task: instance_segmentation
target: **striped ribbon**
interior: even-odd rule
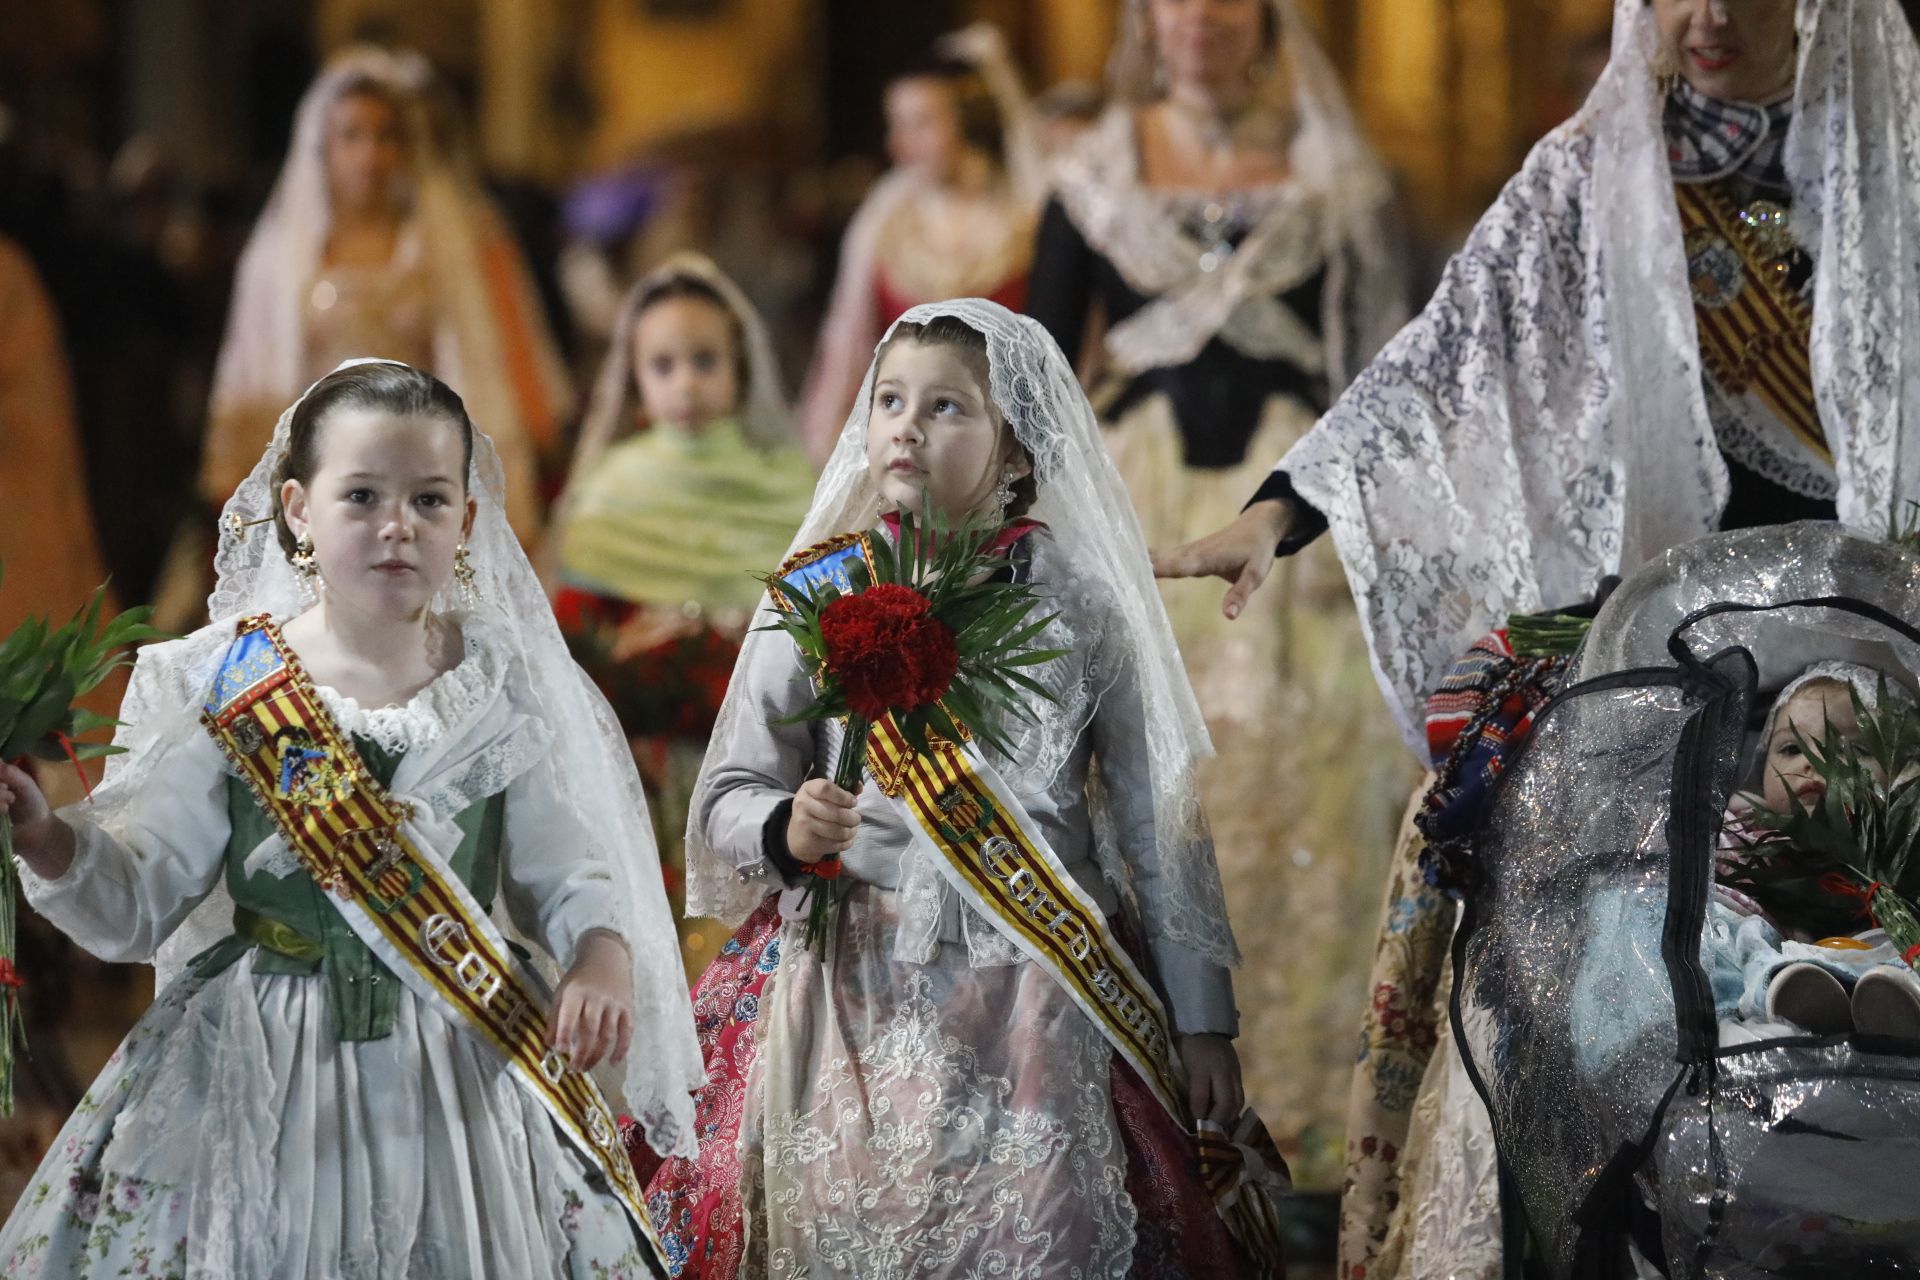
[[[1171,1023],[1157,993],[1113,933],[1103,913],[1078,885],[1023,807],[976,749],[938,742],[930,754],[916,753],[890,715],[875,725],[868,744],[873,777],[891,781],[882,788],[941,855],[937,865],[962,897],[1059,984],[1132,1067],[1172,1118],[1195,1139],[1203,1177],[1228,1228],[1263,1268],[1277,1273],[1281,1259],[1279,1226],[1269,1188],[1285,1182],[1285,1165],[1256,1114],[1246,1111],[1231,1137],[1217,1125],[1196,1124],[1189,1108],[1186,1080],[1174,1051]]]
[[[1809,447],[1830,463],[1832,455],[1820,421],[1810,359],[1812,311],[1750,227],[1743,223],[1736,207],[1712,184],[1678,183],[1675,188],[1683,232],[1689,242],[1702,235],[1734,248],[1744,266],[1744,284],[1728,297],[1711,304],[1696,297],[1695,309],[1702,359],[1715,381],[1731,395],[1754,394]]]
[[[406,831],[412,812],[376,781],[315,692],[312,682],[271,621],[265,616],[243,620],[201,719],[309,874],[335,897],[348,924],[420,997],[453,1014],[505,1058],[513,1074],[606,1178],[663,1268],[666,1257],[644,1207],[644,1194],[619,1138],[615,1118],[594,1082],[545,1042],[546,1000],[516,969],[504,940],[463,883]]]

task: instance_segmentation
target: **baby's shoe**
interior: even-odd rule
[[[1769,1019],[1793,1023],[1816,1035],[1842,1034],[1852,1029],[1854,1014],[1850,1009],[1847,991],[1833,974],[1816,964],[1803,961],[1785,965],[1773,975],[1767,990],[1766,1009]]]
[[[1855,986],[1851,1003],[1853,1021],[1857,1030],[1866,1034],[1920,1041],[1920,980],[1911,969],[1903,965],[1876,968],[1863,975]]]

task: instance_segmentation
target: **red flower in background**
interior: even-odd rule
[[[937,701],[948,692],[959,666],[953,629],[931,613],[928,599],[908,586],[882,582],[856,594],[837,597],[820,614],[820,632],[825,646],[828,669],[839,683],[849,710],[867,720],[880,720],[890,711],[908,713]]]

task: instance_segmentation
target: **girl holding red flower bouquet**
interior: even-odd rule
[[[1192,769],[1209,745],[1151,574],[1143,537],[1065,357],[1038,324],[974,299],[914,308],[888,332],[828,465],[783,576],[835,547],[881,545],[906,555],[935,519],[989,530],[996,574],[1035,586],[1045,624],[1027,642],[1053,656],[1016,668],[1045,695],[962,747],[939,741],[890,778],[881,754],[855,788],[833,782],[847,721],[808,719],[819,674],[769,605],[745,644],[693,800],[688,838],[689,910],[741,925],[695,989],[695,1016],[710,1074],[695,1111],[700,1156],[667,1161],[649,1185],[649,1206],[678,1276],[946,1274],[983,1268],[1012,1276],[1242,1274],[1254,1269],[1202,1180],[1190,1126],[1206,1120],[1246,1135],[1229,967],[1238,960]],[[925,594],[873,575],[874,584],[826,603],[818,623],[848,715],[879,720],[951,688],[955,634],[930,614]],[[1021,901],[1055,928],[1081,903],[1090,916],[1058,956],[1094,954],[1101,983],[1144,971],[1156,992],[1140,999],[1166,1018],[1162,1058],[1130,1058],[1033,937],[965,891],[964,865],[931,831],[988,826],[1014,813],[982,858],[1000,876],[1033,848],[1058,875]],[[997,787],[966,793],[958,783],[914,809],[906,769],[944,751]],[[835,868],[834,903],[819,949],[803,944],[812,869]],[[1279,1162],[1268,1147],[1235,1176],[1250,1185],[1277,1181]]]

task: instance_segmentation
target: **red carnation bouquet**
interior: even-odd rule
[[[787,571],[763,578],[782,612],[774,628],[787,631],[808,661],[816,693],[812,703],[787,723],[842,719],[846,730],[832,779],[837,787],[857,794],[865,772],[870,729],[889,715],[916,752],[928,753],[936,736],[953,743],[972,738],[1006,751],[1002,716],[1033,720],[1029,698],[1054,699],[1047,689],[1023,670],[1068,652],[1030,647],[1055,615],[1033,616],[1041,601],[1034,587],[1004,575],[1006,538],[1000,525],[969,520],[949,527],[936,511],[923,525],[902,510],[895,544],[871,535],[858,539],[862,554],[849,556],[845,590],[835,581],[806,582],[801,573]],[[820,952],[842,894],[839,857],[831,855],[812,865],[806,945]]]

